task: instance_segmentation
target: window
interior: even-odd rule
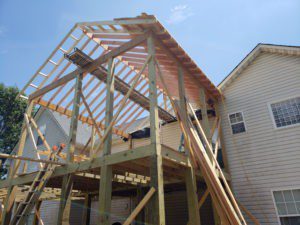
[[[41,126],[40,125],[39,129],[45,138],[46,132],[46,124],[45,124]],[[43,145],[43,142],[40,136],[38,134],[37,143],[36,141],[37,146]]]
[[[300,123],[300,97],[296,97],[298,98],[293,98],[275,103],[270,104],[270,107],[272,112],[274,123],[275,124],[277,128],[289,126],[293,125],[298,124]]]
[[[275,204],[277,212],[281,225],[299,225],[300,223],[300,189],[296,189],[292,190],[285,190],[275,191],[273,192]]]
[[[234,134],[242,133],[246,131],[246,129],[243,117],[243,113],[242,112],[239,112],[235,113],[229,114],[229,119],[233,135]]]

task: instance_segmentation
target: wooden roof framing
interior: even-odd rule
[[[115,61],[116,90],[120,92],[114,94],[114,111],[118,111],[118,106],[126,94],[135,77],[141,71],[148,56],[145,36],[149,33],[154,34],[155,40],[156,60],[160,67],[168,86],[170,95],[165,99],[166,93],[158,78],[159,98],[159,114],[161,119],[168,122],[175,119],[172,109],[168,111],[166,106],[171,104],[169,98],[178,98],[178,92],[177,63],[184,68],[184,79],[186,90],[186,96],[190,102],[199,102],[199,87],[205,88],[207,96],[215,99],[220,96],[220,92],[205,75],[201,70],[172,37],[155,17],[151,15],[143,14],[134,18],[123,18],[110,21],[90,22],[77,23],[59,44],[20,92],[20,96],[33,100],[40,105],[68,116],[72,115],[71,107],[73,94],[75,85],[73,79],[80,69],[76,66],[86,66],[87,60],[92,66],[83,70],[83,86],[82,90],[86,103],[80,102],[80,120],[91,125],[96,121],[100,128],[104,130],[105,86],[105,71],[108,57],[114,55]],[[146,68],[143,73],[122,112],[113,129],[114,134],[127,137],[126,126],[142,115],[149,107],[149,100],[147,96],[149,92],[148,69]],[[81,59],[75,66],[74,61],[68,61],[64,55],[69,55],[75,47],[77,52],[80,52]],[[96,70],[101,65],[102,71]],[[86,109],[88,104],[90,110]]]

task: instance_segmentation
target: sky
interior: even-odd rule
[[[21,88],[29,79],[50,54],[64,36],[76,22],[109,20],[122,17],[134,17],[144,12],[155,15],[171,34],[212,81],[216,85],[259,43],[265,43],[300,46],[300,0],[294,0],[211,0],[207,1],[201,0],[160,0],[105,1],[95,0],[53,0],[49,1],[27,0],[0,0],[0,81],[7,85],[15,85]]]

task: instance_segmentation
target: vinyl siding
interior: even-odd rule
[[[55,145],[59,145],[61,143],[65,143],[67,142],[67,138],[65,134],[50,114],[49,110],[44,110],[41,114],[37,120],[36,118],[36,122],[39,128],[40,127],[46,124],[46,128],[45,137],[48,143],[51,147]],[[34,158],[37,158],[37,155],[35,151],[31,140],[29,136],[27,136],[24,148],[23,156]],[[32,162],[28,164],[28,168],[27,172],[32,172],[37,170],[39,165],[36,162]],[[37,141],[38,135],[35,129],[33,127],[33,133],[35,142]],[[45,145],[41,145],[36,147],[40,150],[45,150],[47,149],[43,146]],[[24,161],[23,161],[20,166],[20,171],[23,167],[24,163]],[[46,159],[48,157],[46,156],[41,156],[42,159]]]
[[[182,132],[178,122],[173,122],[160,127],[160,143],[170,147],[174,149],[174,150],[178,150],[180,143]],[[128,150],[129,144],[128,142],[118,142],[112,146],[112,152],[114,153],[126,150]],[[148,138],[143,138],[141,139],[133,139],[133,148],[136,148],[142,146],[149,145],[150,143],[150,139]],[[209,118],[210,127],[211,126],[212,126],[214,119],[215,118]]]
[[[299,137],[300,133],[300,126],[291,127],[275,130],[269,108],[267,104],[292,97],[300,96],[300,57],[266,53],[262,53],[236,78],[223,92],[225,97],[224,104],[220,105],[222,120],[222,127],[234,192],[239,200],[257,217],[262,224],[269,225],[278,224],[278,221],[272,197],[272,190],[279,188],[285,189],[291,187],[300,188],[300,141]],[[243,111],[247,131],[244,133],[232,135],[228,117],[228,113],[238,112]]]
[[[125,222],[125,221],[130,214],[131,210],[131,199],[128,197],[113,197],[111,209],[111,221],[112,223],[117,222],[121,222],[121,223]],[[90,225],[95,225],[97,224],[98,214],[98,201],[93,201],[91,207],[91,218]]]
[[[56,225],[57,223],[57,218],[59,205],[59,201],[57,200],[47,200],[42,202],[41,209],[40,208],[41,215],[41,219],[42,219],[44,224],[47,225]],[[75,225],[81,225],[82,223],[82,219],[84,207],[83,202],[82,200],[74,200],[72,201],[70,219],[70,224]]]
[[[188,208],[187,203],[186,192],[184,191],[174,191],[176,192],[166,193],[165,196],[165,200],[166,220],[166,224],[169,225],[180,225],[187,224],[188,222]],[[212,208],[212,203],[210,197],[208,197],[202,206],[200,212],[201,224],[208,225],[214,225],[213,213]],[[205,193],[202,189],[201,194]]]

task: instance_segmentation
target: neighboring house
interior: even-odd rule
[[[225,99],[219,105],[221,116],[223,135],[233,190],[238,200],[264,225],[286,224],[291,225],[300,224],[300,116],[300,48],[295,47],[259,44],[221,83],[219,87]],[[34,118],[51,146],[67,142],[70,119],[64,115],[41,108]],[[167,223],[174,225],[184,224],[187,220],[187,204],[186,195],[183,190],[174,190],[165,194]],[[113,141],[112,153],[149,144],[150,140],[147,135],[148,117],[138,120],[128,128],[127,132],[137,136],[131,143],[115,137]],[[177,122],[173,122],[160,127],[160,135],[161,143],[175,149],[179,149],[181,136],[181,131]],[[113,200],[112,212],[114,221],[123,221],[134,207],[136,199],[127,197],[120,197]],[[58,201],[45,201],[42,205],[42,215],[45,225],[55,224],[57,212]],[[92,130],[90,126],[79,122],[77,137],[79,150],[84,147],[91,134]],[[213,212],[210,197],[201,209],[201,219],[202,225],[214,224]],[[72,224],[81,224],[82,201],[77,201],[73,204],[71,215]],[[24,156],[33,157],[35,153],[30,139],[27,138],[24,151]],[[92,202],[91,219],[91,224],[95,224],[97,203],[96,199]],[[27,167],[29,172],[37,169],[38,164],[34,163]],[[39,148],[43,146],[36,133],[33,134]]]
[[[234,193],[239,201],[257,217],[262,224],[269,225],[281,224],[296,225],[300,224],[300,47],[295,47],[259,44],[221,83],[219,87],[224,96],[224,100],[220,107],[222,111],[222,128]]]

